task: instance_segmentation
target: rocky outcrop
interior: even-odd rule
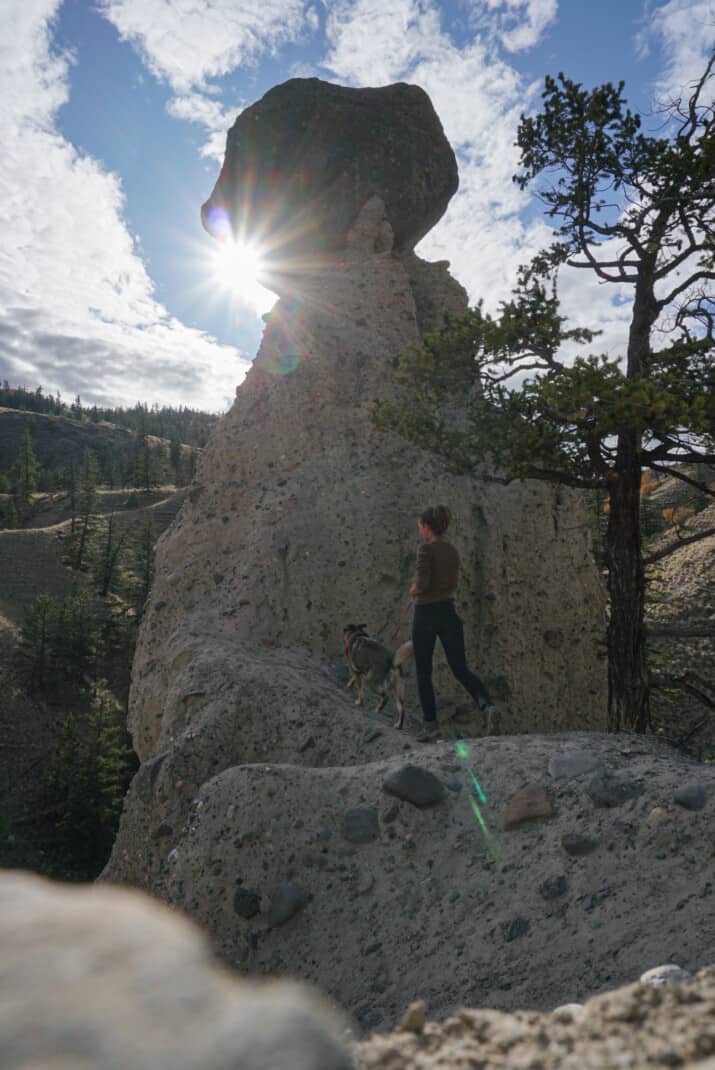
[[[351,184],[357,199],[340,209],[343,224],[326,236],[330,260],[313,259],[310,270],[280,277],[281,298],[269,316],[259,354],[202,458],[199,476],[177,521],[158,545],[155,585],[145,612],[133,672],[129,722],[142,765],[132,786],[107,876],[141,885],[198,916],[227,960],[260,972],[286,971],[316,978],[365,1022],[378,1013],[384,1021],[422,988],[429,972],[446,1008],[462,995],[450,961],[426,960],[415,937],[402,933],[403,916],[429,919],[425,949],[445,944],[462,924],[464,906],[459,881],[425,891],[432,858],[436,876],[452,874],[460,835],[469,854],[474,846],[471,809],[457,806],[460,781],[453,770],[434,805],[425,805],[418,836],[428,852],[417,867],[400,868],[418,834],[410,800],[384,797],[383,783],[400,768],[418,715],[412,690],[406,733],[391,728],[392,713],[357,712],[345,689],[342,627],[363,620],[375,635],[394,636],[413,576],[418,514],[428,503],[445,502],[454,511],[454,534],[464,565],[459,597],[470,657],[504,708],[508,733],[605,726],[604,596],[591,553],[588,522],[575,495],[541,485],[501,485],[449,474],[432,457],[374,429],[370,417],[371,401],[393,391],[390,357],[416,344],[445,311],[465,308],[467,297],[443,264],[425,264],[409,248],[449,193],[414,211],[405,225],[372,149],[374,185]],[[415,172],[405,172],[402,196],[421,203],[427,175],[441,175],[446,153],[435,133],[420,141],[419,122],[402,128],[401,100],[425,97],[399,87],[374,99],[386,102],[373,139],[389,144],[390,123],[414,139]],[[461,718],[454,734],[483,736],[484,724],[437,660],[441,719]],[[283,154],[274,200],[279,220],[285,188],[302,188],[312,156]],[[491,753],[515,764],[499,789],[520,789],[519,744],[491,743]],[[329,109],[335,87],[309,87]],[[501,1000],[502,973],[484,988]],[[283,137],[283,112],[269,113]],[[355,102],[358,123],[363,97],[346,95]],[[455,765],[445,749],[438,764]],[[233,157],[223,180],[240,165]]]
[[[312,744],[304,714],[295,742],[309,746],[294,760],[286,760],[286,743],[272,757],[226,768],[204,779],[182,817],[180,779],[191,775],[186,754],[174,765],[170,756],[140,773],[135,789],[147,802],[129,806],[109,875],[150,884],[204,925],[222,958],[243,972],[298,975],[313,981],[353,1015],[362,1028],[394,1027],[409,1002],[423,997],[438,1018],[464,1005],[502,1009],[546,1009],[626,983],[660,962],[676,962],[693,972],[715,961],[713,810],[715,803],[715,768],[686,760],[656,739],[586,733],[516,736],[400,750],[396,731],[353,722],[339,760],[339,734],[350,722],[339,715],[311,721]],[[549,806],[528,806],[518,822],[513,816],[526,787],[537,788]],[[621,786],[604,806],[592,788],[596,776]],[[677,800],[687,785],[703,809],[688,809]],[[322,767],[315,766],[318,749],[332,748]]]
[[[622,1070],[625,1066],[634,1070],[659,1070],[666,1065],[684,1070],[710,1070],[715,1064],[715,1038],[711,1024],[715,1015],[715,968],[709,968],[683,983],[671,983],[655,987],[645,980],[597,997],[582,1005],[570,1004],[547,1014],[528,1013],[506,1014],[488,1010],[463,1009],[442,1022],[423,1023],[424,1010],[418,1007],[406,1017],[401,1029],[391,1034],[373,1036],[358,1046],[357,1070],[437,1070],[479,1067],[483,1070],[513,1070],[524,1067],[534,1070]]]

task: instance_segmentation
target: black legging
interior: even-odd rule
[[[412,634],[419,697],[425,721],[432,722],[436,720],[435,696],[432,681],[432,663],[436,638],[440,639],[450,668],[455,677],[468,692],[481,709],[490,704],[490,697],[482,681],[467,667],[465,654],[463,625],[452,601],[438,603],[416,604],[414,608]]]

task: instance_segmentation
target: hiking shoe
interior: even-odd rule
[[[421,742],[431,742],[436,740],[439,735],[439,729],[436,721],[431,721],[429,722],[423,722],[423,727],[416,737],[416,741]]]
[[[496,736],[501,734],[501,714],[498,708],[493,705],[487,705],[483,711],[486,717],[486,734],[489,736]]]

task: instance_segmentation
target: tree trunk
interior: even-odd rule
[[[641,473],[638,434],[626,429],[619,437],[618,457],[614,472],[609,476],[610,508],[606,540],[610,605],[610,616],[608,632],[608,730],[615,733],[623,728],[645,733],[650,725],[649,689],[646,662],[644,619],[645,582],[640,533],[640,491]]]

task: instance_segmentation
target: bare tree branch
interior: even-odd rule
[[[694,638],[711,638],[715,637],[715,627],[707,625],[650,624],[647,628],[647,633],[650,637],[657,638],[664,638],[662,637],[687,639]]]
[[[710,58],[706,67],[701,77],[694,87],[694,91],[689,100],[686,119],[677,135],[678,139],[682,141],[689,141],[697,129],[699,117],[698,108],[698,102],[704,86],[709,78],[715,63],[715,52]]]
[[[655,552],[645,557],[643,562],[646,567],[660,560],[685,547],[696,543],[715,535],[715,528],[710,528],[688,537],[684,538],[678,537],[678,541],[669,547]]]
[[[678,296],[699,281],[704,280],[715,281],[715,272],[711,271],[697,271],[681,284],[673,289],[669,294],[656,302],[657,306],[661,309],[673,302]]]
[[[646,463],[652,469],[679,480],[699,490],[709,497],[715,497],[715,490],[711,490],[708,484],[689,476],[676,468],[658,464],[647,459]],[[715,455],[692,453],[678,458],[679,463],[694,463],[715,464]],[[646,459],[650,456],[657,456],[658,452],[656,449],[651,455],[645,454]],[[679,448],[674,444],[672,448]]]
[[[663,673],[656,673],[650,677],[651,687],[655,689],[676,689],[685,691],[695,697],[704,705],[711,709],[715,709],[715,703],[708,693],[708,683],[703,681],[690,671],[679,675]]]

